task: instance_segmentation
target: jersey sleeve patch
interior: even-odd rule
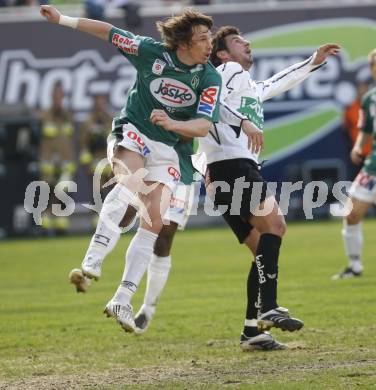
[[[219,87],[217,86],[213,86],[203,90],[200,96],[199,105],[198,103],[197,113],[206,115],[210,117],[212,116],[216,106],[216,103],[218,99]]]
[[[112,44],[118,48],[121,51],[127,54],[138,56],[140,41],[139,39],[127,37],[123,35],[116,32],[112,35]]]

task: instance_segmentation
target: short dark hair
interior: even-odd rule
[[[213,24],[213,21],[211,17],[203,14],[196,10],[188,8],[180,15],[171,17],[163,21],[159,21],[156,23],[158,31],[160,32],[162,39],[167,49],[176,50],[180,43],[190,44],[194,32],[193,29],[194,26],[203,25],[211,29]]]
[[[214,35],[212,41],[213,49],[212,47],[211,57],[210,59],[213,64],[216,68],[218,66],[223,62],[218,57],[217,55],[218,51],[225,50],[227,50],[227,47],[225,39],[227,36],[235,34],[236,35],[241,35],[240,31],[237,27],[233,26],[224,26],[220,28],[219,28]]]

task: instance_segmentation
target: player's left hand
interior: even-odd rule
[[[316,55],[313,62],[312,61],[312,65],[319,65],[324,62],[327,58],[328,56],[332,55],[336,55],[340,52],[341,46],[337,44],[332,43],[328,43],[319,47],[316,52]]]
[[[258,153],[262,150],[264,142],[263,132],[255,125],[250,121],[249,120],[245,120],[242,124],[242,130],[246,135],[248,138],[248,147],[252,152],[253,153]]]
[[[158,109],[154,109],[151,114],[150,117],[151,122],[155,125],[163,127],[165,130],[170,131],[174,131],[176,121],[170,118],[165,111]]]

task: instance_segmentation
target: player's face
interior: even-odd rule
[[[193,33],[192,38],[190,43],[187,47],[187,53],[190,57],[192,61],[192,64],[203,64],[207,63],[210,57],[211,52],[212,48],[212,40],[211,33],[207,26],[202,25],[198,25],[193,27]]]
[[[253,64],[253,60],[252,56],[250,43],[245,39],[241,35],[231,34],[227,36],[226,35],[225,39],[227,50],[226,50],[229,57],[228,61],[238,62],[245,70],[249,70]]]

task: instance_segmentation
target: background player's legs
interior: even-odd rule
[[[341,272],[333,276],[333,279],[342,279],[360,276],[363,270],[361,255],[363,243],[363,235],[361,222],[368,210],[373,205],[370,203],[362,201],[355,198],[350,198],[353,205],[352,211],[343,221],[343,226],[342,233],[345,250],[345,252],[349,260],[349,265]]]
[[[266,202],[273,202],[273,208],[271,212],[264,216],[258,216],[252,215],[249,222],[257,229],[260,235],[256,253],[256,264],[258,272],[262,304],[261,312],[264,313],[278,307],[277,300],[278,261],[280,248],[282,237],[286,230],[286,225],[283,216],[278,213],[278,205],[273,197],[270,197],[260,204],[260,210],[264,207]]]
[[[154,253],[147,270],[147,282],[143,305],[141,307],[135,317],[136,331],[137,334],[141,334],[146,331],[151,319],[155,313],[157,303],[162,292],[166,284],[171,266],[171,256],[170,254],[174,237],[178,227],[178,224],[171,221],[169,225],[164,225],[158,237],[154,247]]]
[[[291,331],[300,330],[303,326],[303,322],[295,318],[291,318],[287,309],[278,306],[277,299],[278,264],[279,254],[282,238],[286,230],[286,225],[282,214],[274,197],[269,197],[259,205],[261,210],[272,202],[272,211],[264,216],[251,215],[249,223],[257,229],[260,234],[259,243],[257,247],[255,261],[259,279],[261,302],[261,312],[257,322],[259,330],[267,330],[272,326]]]
[[[244,350],[277,350],[286,348],[286,346],[276,341],[270,333],[259,330],[257,319],[261,302],[259,284],[259,280],[257,267],[255,261],[252,261],[250,270],[247,281],[247,307],[243,331],[240,337],[240,347]],[[251,250],[253,259],[256,255],[260,234],[254,227],[239,216],[233,215],[226,213],[223,216],[227,223],[231,228],[237,237],[240,243],[244,244]]]

